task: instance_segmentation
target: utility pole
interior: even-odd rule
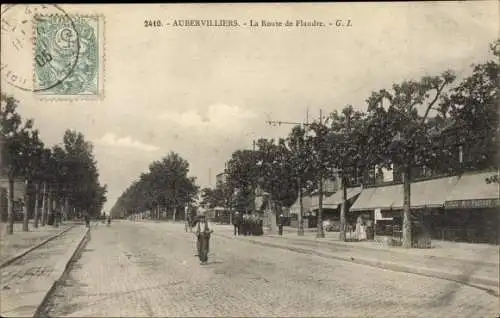
[[[212,175],[211,169],[210,167],[208,171],[209,177],[209,185],[211,188],[212,184],[212,177],[211,179]]]
[[[325,236],[323,226],[323,176],[323,172],[322,168],[320,168],[319,189],[319,206],[317,218],[317,237],[320,238],[324,238]],[[321,126],[323,123],[322,111],[320,108],[320,117],[319,121]],[[322,158],[318,158],[321,162]]]
[[[297,236],[304,236],[303,207],[303,195],[302,182],[301,177],[299,172],[297,176],[298,192],[300,209],[298,217],[298,223]],[[309,119],[309,110],[307,110],[306,117],[306,123],[300,122],[278,121],[266,121],[270,125],[276,126],[287,125],[298,125],[307,127],[310,126]],[[320,200],[320,213],[322,213],[322,193],[323,183],[320,179],[320,193],[321,191]],[[297,149],[301,152],[301,145],[298,139],[297,142]],[[323,238],[324,234],[322,224],[317,226],[321,226],[321,232]],[[322,123],[322,113],[320,110],[320,123]],[[318,237],[320,234],[318,230]]]

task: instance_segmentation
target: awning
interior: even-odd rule
[[[323,206],[333,207],[338,208],[339,205],[342,204],[343,196],[343,191],[341,188],[340,190],[328,197],[325,197],[323,201]],[[347,188],[346,191],[346,199],[349,200],[353,199],[353,198],[361,193],[362,189],[361,187],[356,187],[352,188]]]
[[[470,173],[462,175],[453,189],[446,199],[445,208],[448,209],[494,208],[495,207],[500,206],[500,185],[496,183],[487,184],[486,179],[496,174],[496,172],[482,172],[478,173]]]
[[[364,189],[358,199],[350,209],[350,211],[362,211],[380,209],[384,210],[391,209],[394,203],[402,199],[402,185],[392,185],[386,186]],[[368,191],[369,198],[366,197],[362,198],[363,192]],[[363,201],[359,200],[363,199]]]
[[[429,180],[415,182],[411,184],[411,190],[410,203],[412,208],[427,208],[443,207],[447,196],[452,190],[458,182],[458,177],[446,177]],[[350,211],[360,211],[380,209],[383,210],[401,210],[403,207],[403,184],[384,186],[364,189],[361,194],[351,208]]]
[[[432,208],[443,207],[447,197],[453,190],[459,179],[456,175],[452,177],[446,177],[411,183],[411,190],[410,203],[412,208]],[[403,186],[399,184],[400,194],[394,201],[391,207],[394,210],[399,210],[403,209]]]
[[[377,188],[366,188],[364,189],[363,189],[358,197],[354,203],[351,207],[349,211],[355,212],[354,211],[374,210],[375,208],[372,207],[371,203],[371,199],[374,195],[376,191]]]
[[[323,195],[323,201],[322,208],[325,209],[337,209],[338,205],[327,201],[328,197],[325,195]],[[312,199],[311,210],[318,210],[319,208],[319,196],[320,195],[316,194],[312,196]],[[336,195],[334,194],[329,197]]]

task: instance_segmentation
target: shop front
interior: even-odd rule
[[[444,207],[444,215],[439,229],[442,239],[474,243],[479,243],[500,244],[500,197],[499,184],[492,183],[488,184],[485,180],[496,172],[482,172],[478,173],[471,173],[462,175],[456,186],[447,198]]]
[[[401,213],[392,210],[393,203],[397,200],[400,193],[397,185],[387,185],[389,186],[372,187],[363,189],[354,203],[350,208],[348,214],[346,215],[347,227],[346,231],[349,236],[355,235],[357,228],[361,226],[366,226],[367,239],[375,239],[377,235],[382,235],[392,237],[395,225],[398,221],[394,217]]]
[[[340,231],[340,219],[341,207],[343,200],[343,190],[339,189],[338,191],[331,195],[325,198],[323,202],[323,220],[328,222],[328,226],[334,231]],[[360,187],[355,187],[351,188],[346,188],[346,204],[347,212],[352,205],[360,194],[363,188]],[[318,206],[313,206],[314,213],[318,210]]]
[[[402,241],[403,205],[403,184],[394,184],[385,186],[364,189],[350,210],[351,220],[355,218],[359,215],[366,215],[366,212],[370,212],[370,217],[373,221],[374,225],[374,237],[381,236],[391,237],[396,243]],[[452,190],[458,181],[458,177],[455,176],[451,177],[437,178],[423,181],[418,181],[411,184],[411,190],[410,203],[412,216],[414,245],[421,247],[425,247],[430,246],[430,241],[435,217],[444,212],[443,206],[447,196]]]

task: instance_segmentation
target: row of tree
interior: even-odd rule
[[[351,185],[352,175],[366,175],[376,167],[380,173],[381,168],[398,169],[403,183],[404,192],[403,247],[412,247],[412,219],[410,205],[410,183],[417,169],[424,167],[435,174],[446,174],[466,170],[498,168],[500,139],[499,134],[499,73],[500,40],[491,45],[492,59],[483,64],[473,65],[472,74],[455,85],[455,75],[449,70],[438,76],[426,76],[417,81],[409,80],[393,85],[391,89],[383,89],[373,92],[366,100],[367,112],[356,110],[350,105],[343,108],[341,112],[333,111],[325,120],[321,119],[312,123],[293,127],[288,137],[277,140],[258,139],[255,150],[238,150],[233,153],[226,167],[227,182],[214,189],[202,189],[203,202],[211,206],[230,206],[241,211],[254,209],[254,191],[257,187],[270,194],[275,213],[279,213],[280,207],[290,207],[303,192],[319,194],[318,232],[322,236],[322,212],[323,180],[339,178],[344,192],[344,198],[341,210],[341,239],[345,240],[346,188]]]
[[[0,196],[1,201],[7,200],[7,233],[12,234],[14,219],[14,183],[23,181],[25,190],[23,201],[23,230],[28,232],[28,221],[30,217],[34,217],[34,226],[45,225],[50,214],[56,214],[56,211],[69,218],[78,214],[86,214],[96,217],[101,215],[101,211],[106,200],[107,186],[101,185],[91,142],[85,140],[83,134],[75,131],[66,130],[61,144],[50,147],[46,146],[41,139],[32,119],[24,120],[18,112],[19,102],[13,97],[2,94],[0,111],[1,147],[0,177],[7,179],[7,190],[6,197]],[[4,218],[4,205],[0,203],[2,218]]]
[[[185,209],[193,205],[197,197],[199,188],[196,184],[196,178],[188,176],[189,170],[189,163],[178,154],[171,151],[169,154],[159,161],[154,161],[149,167],[149,171],[140,175],[139,179],[132,183],[121,195],[111,210],[111,215],[114,217],[126,216],[143,212],[150,211],[155,219],[161,219],[164,211],[171,215],[174,221],[180,215],[183,219]]]

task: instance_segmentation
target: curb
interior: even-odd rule
[[[283,238],[292,242],[311,242],[323,245],[324,246],[338,246],[349,249],[356,249],[370,251],[377,251],[381,250],[384,251],[397,253],[401,255],[407,255],[402,251],[397,248],[385,247],[379,247],[381,248],[374,247],[370,247],[358,245],[352,245],[339,241],[333,241],[311,240],[311,241],[298,238],[290,238],[283,235]],[[491,262],[489,261],[485,262],[481,262],[470,260],[471,259],[454,258],[443,256],[432,256],[431,258],[435,259],[452,260],[459,261],[475,265],[480,264],[486,264],[490,266],[498,266],[498,263]],[[267,236],[274,239],[281,239],[280,237],[274,236]]]
[[[492,295],[497,296],[499,295],[498,289],[496,290],[487,287],[493,287],[498,288],[498,281],[482,277],[472,277],[468,278],[463,275],[442,272],[434,270],[409,266],[390,262],[383,262],[371,259],[366,259],[347,257],[336,256],[332,254],[316,251],[312,249],[297,247],[287,246],[279,244],[258,241],[250,239],[242,240],[244,239],[237,238],[238,240],[247,242],[258,245],[279,248],[288,250],[304,254],[314,255],[326,258],[334,259],[373,267],[380,268],[397,272],[401,272],[442,279],[451,281],[483,290]],[[214,233],[215,235],[229,239],[234,239],[234,237]]]
[[[29,248],[28,248],[0,264],[0,269],[5,267],[9,265],[27,254],[36,249],[40,247],[58,237],[71,229],[77,225],[70,225],[69,227],[53,235],[39,243]]]
[[[56,287],[61,280],[65,277],[68,272],[70,265],[80,256],[83,249],[86,245],[90,239],[90,228],[86,228],[81,238],[75,248],[71,254],[70,258],[64,262],[64,266],[60,272],[54,274],[54,279],[49,290],[45,294],[42,301],[37,307],[33,316],[34,317],[42,317],[43,310],[46,306],[48,300],[53,293]]]

